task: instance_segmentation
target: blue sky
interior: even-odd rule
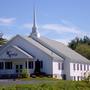
[[[42,36],[46,36],[46,37],[60,41],[66,43],[68,42],[77,36],[79,37],[83,37],[85,35],[90,36],[90,0],[36,0],[36,19],[38,30]],[[0,0],[0,33],[1,31],[4,35],[4,37],[9,38],[9,39],[17,34],[19,34],[23,36],[27,36],[31,33],[32,21],[33,13],[32,15],[33,9],[33,4],[34,0]]]

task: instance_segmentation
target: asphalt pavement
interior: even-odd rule
[[[34,84],[41,83],[54,82],[53,80],[48,80],[50,81],[46,80],[19,80],[7,79],[3,79],[5,80],[0,80],[0,85],[10,85],[23,84]]]

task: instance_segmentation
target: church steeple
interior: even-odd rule
[[[32,32],[36,32],[36,28],[37,30],[36,26],[36,22],[35,18],[36,20],[35,13],[35,7],[33,7],[33,23]]]
[[[36,16],[35,9],[35,5],[33,8],[33,22],[32,31],[30,36],[33,37],[40,37],[40,35],[36,27]]]

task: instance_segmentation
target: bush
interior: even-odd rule
[[[90,74],[88,77],[84,77],[84,80],[82,81],[86,81],[84,82],[89,83],[90,81]]]
[[[22,78],[26,78],[30,77],[30,76],[27,71],[27,69],[23,69],[21,75]]]

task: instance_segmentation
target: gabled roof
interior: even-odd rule
[[[42,36],[39,38],[34,38],[36,37],[30,38],[32,37],[26,37],[26,40],[30,41],[28,42],[33,42],[33,44],[40,48],[40,49],[44,51],[50,55],[55,57],[55,55],[57,59],[57,57],[60,58],[60,57],[64,59],[68,59],[73,62],[77,62],[78,64],[78,62],[83,63],[90,63],[90,61],[78,53],[71,49],[67,46],[60,42],[46,38],[47,37],[42,37]],[[53,52],[53,56],[52,54]]]
[[[58,52],[57,53],[62,54],[66,57],[68,57],[71,61],[76,62],[81,62],[82,64],[82,62],[86,63],[90,63],[90,61],[84,57],[73,50],[71,49],[67,46],[60,42],[46,38],[47,37],[43,37],[39,38],[40,40],[46,43],[51,47],[57,50]],[[61,53],[59,53],[59,52],[60,52]]]
[[[79,63],[77,62],[84,63],[90,63],[90,61],[76,52],[71,49],[62,43],[54,40],[49,39],[45,37],[42,37],[42,36],[39,38],[35,37],[37,38],[31,37],[23,37],[19,35],[16,36],[8,42],[6,42],[8,43],[0,48],[4,49],[7,45],[8,44],[14,40],[14,39],[18,37],[23,39],[30,43],[41,50],[45,53],[51,57],[55,59],[62,60],[68,60],[66,59],[73,61],[71,62],[75,62]],[[16,47],[17,48],[20,50],[21,50],[28,54],[30,54],[26,52],[28,51],[24,51],[22,48]]]
[[[41,44],[30,37],[21,37],[23,38],[29,42],[31,43],[38,48],[51,57],[58,60],[63,60],[63,58],[59,56],[44,46],[42,45]]]
[[[19,47],[14,45],[15,46],[11,46],[16,49],[25,55],[29,58],[33,58],[32,55],[31,55]]]
[[[0,53],[1,53],[3,49],[7,48],[8,45],[17,38],[20,38],[25,40],[27,40],[25,41],[30,43],[42,51],[48,55],[52,58],[59,60],[64,60],[62,58],[53,52],[42,45],[38,43],[38,42],[34,40],[30,37],[23,37],[19,35],[17,35],[14,37],[4,45],[2,47]],[[29,52],[23,49],[21,48],[23,47],[16,46],[21,49],[32,56],[32,57],[36,57],[33,55]]]
[[[13,49],[21,53],[22,53],[22,55],[28,58],[34,58],[32,56],[17,46],[13,45],[12,47],[11,45],[9,46],[8,47],[3,49],[0,53],[1,53],[0,56],[1,60],[2,58],[2,54],[6,52],[8,49],[9,47],[9,49]],[[13,52],[12,51],[12,53],[13,53]],[[16,53],[16,52],[15,51],[15,53]],[[4,55],[4,57],[5,57],[5,56]]]

